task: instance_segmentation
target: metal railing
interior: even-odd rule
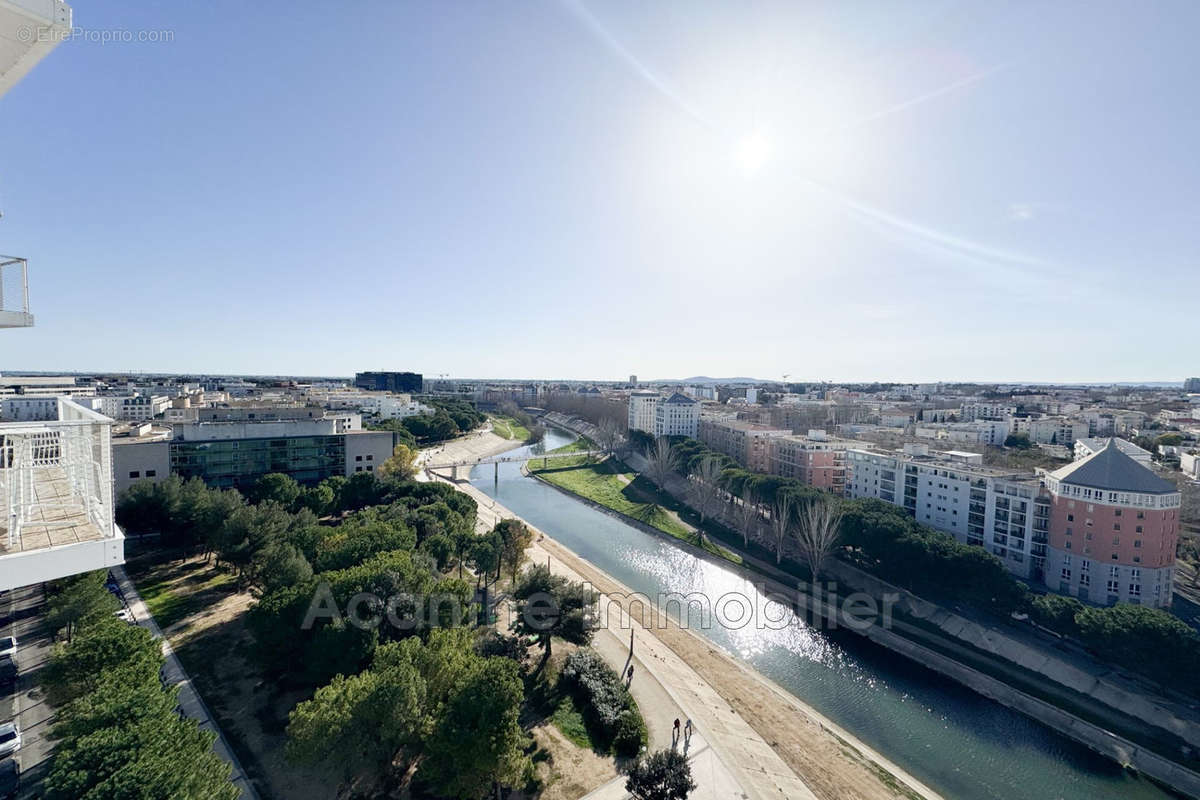
[[[59,398],[57,419],[33,422],[0,423],[0,501],[3,507],[8,547],[17,544],[23,528],[33,526],[44,530],[78,525],[82,516],[91,522],[103,537],[114,536],[112,489],[111,420],[66,398]]]
[[[33,317],[30,313],[28,279],[28,265],[26,259],[17,257],[0,255],[0,327],[27,327],[33,325]]]

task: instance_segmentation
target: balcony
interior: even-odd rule
[[[113,519],[113,488],[111,460],[111,420],[66,398],[58,398],[56,419],[0,424],[0,574],[0,591],[124,563],[123,536]]]
[[[26,259],[0,255],[0,328],[32,327],[35,320],[29,310],[28,287],[28,271]]]
[[[69,38],[72,28],[72,9],[60,0],[0,0],[0,96],[2,96],[63,40]]]

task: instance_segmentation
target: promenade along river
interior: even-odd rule
[[[1148,781],[1131,777],[1116,765],[1044,727],[850,632],[819,632],[786,610],[775,608],[772,620],[788,614],[791,623],[783,630],[759,630],[753,625],[737,630],[715,624],[700,632],[821,712],[949,799],[1000,798],[1007,800],[1097,800],[1101,798],[1167,798],[1172,796]],[[633,590],[653,597],[672,592],[702,592],[714,601],[729,591],[755,597],[754,584],[726,567],[698,558],[667,540],[643,532],[520,473],[520,463],[501,464],[497,478],[491,465],[475,468],[470,483]],[[573,437],[552,429],[545,443],[550,449],[568,443]]]

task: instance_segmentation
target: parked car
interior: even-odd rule
[[[128,608],[124,608],[114,613],[114,616],[126,622],[131,624],[135,621],[131,612]]]
[[[16,759],[9,757],[0,762],[0,800],[11,800],[16,797],[20,786],[19,766]]]
[[[19,675],[19,671],[15,661],[11,655],[0,656],[0,685],[6,686],[14,682]]]
[[[18,645],[17,639],[12,636],[0,638],[0,656],[6,655],[15,657]]]
[[[0,725],[0,756],[5,756],[10,755],[18,751],[21,745],[21,738],[19,729],[16,723],[11,722]]]

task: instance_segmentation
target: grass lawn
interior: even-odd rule
[[[679,515],[684,509],[677,501],[665,494],[660,495],[650,483],[612,457],[598,463],[586,463],[586,455],[575,458],[559,459],[549,462],[545,468],[536,457],[527,463],[527,469],[538,478],[641,522],[682,541],[696,545],[695,529],[680,521]],[[740,556],[716,544],[706,537],[702,549],[733,563],[742,564]]]
[[[597,749],[590,736],[582,714],[572,697],[566,695],[560,701],[550,717],[551,721],[568,740],[579,747],[590,750]]]
[[[516,420],[510,417],[497,415],[492,415],[490,418],[495,433],[505,439],[523,441],[527,441],[531,436],[531,432]]]
[[[215,599],[227,595],[234,589],[235,579],[231,574],[211,567],[203,567],[197,562],[192,562],[183,567],[174,569],[168,568],[147,573],[135,574],[134,578],[139,593],[159,625],[164,630],[175,623],[213,603]]]

